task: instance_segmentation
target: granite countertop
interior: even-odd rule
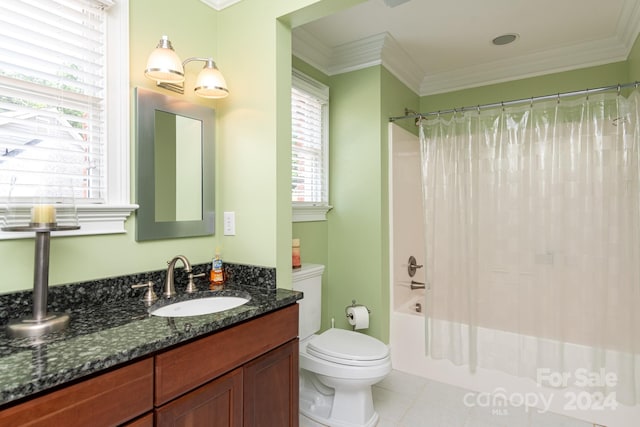
[[[3,331],[0,335],[0,408],[5,404],[130,361],[250,319],[291,304],[302,298],[302,293],[273,286],[261,287],[238,283],[228,283],[222,291],[202,291],[188,296],[179,290],[179,295],[171,301],[216,295],[251,297],[248,303],[230,310],[206,315],[170,318],[149,315],[149,309],[141,299],[142,292],[102,303],[80,304],[65,309],[71,316],[70,326],[63,332],[49,334],[40,339],[18,338],[9,338]],[[201,280],[199,288],[206,289]],[[166,303],[160,298],[159,304]]]

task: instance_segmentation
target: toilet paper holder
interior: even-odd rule
[[[356,304],[356,300],[354,298],[351,305],[345,307],[345,315],[347,319],[349,319],[353,320],[353,315],[350,313],[348,313],[348,308],[353,307],[364,307],[366,308],[368,313],[370,314],[371,312],[371,310],[367,307],[361,304]],[[355,330],[355,326],[353,326],[354,331]]]

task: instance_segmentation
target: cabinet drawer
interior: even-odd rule
[[[41,396],[24,403],[0,411],[0,426],[68,426],[113,425],[121,424],[138,416],[152,409],[153,377],[153,359],[149,358]]]
[[[287,307],[248,321],[155,356],[155,405],[159,406],[172,399],[201,385],[294,338],[298,336],[298,304],[293,304]]]

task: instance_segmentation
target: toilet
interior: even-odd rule
[[[320,330],[321,316],[321,282],[324,265],[306,264],[293,273],[293,289],[304,293],[304,298],[298,301],[299,307],[299,329],[300,345],[299,349],[300,387],[300,426],[306,425],[338,427],[375,426],[379,417],[373,405],[371,386],[382,380],[391,370],[391,360],[388,346],[375,338],[356,331],[332,328],[320,334],[315,334]]]

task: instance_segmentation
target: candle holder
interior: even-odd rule
[[[66,231],[79,229],[77,215],[72,188],[62,189],[53,187],[46,191],[47,196],[29,197],[20,196],[20,191],[12,188],[5,214],[1,222],[1,230],[9,232],[35,232],[34,282],[33,287],[33,316],[10,320],[6,328],[8,334],[13,337],[38,337],[48,333],[63,330],[68,326],[71,317],[66,313],[51,313],[47,311],[50,249],[50,233],[54,231]]]

